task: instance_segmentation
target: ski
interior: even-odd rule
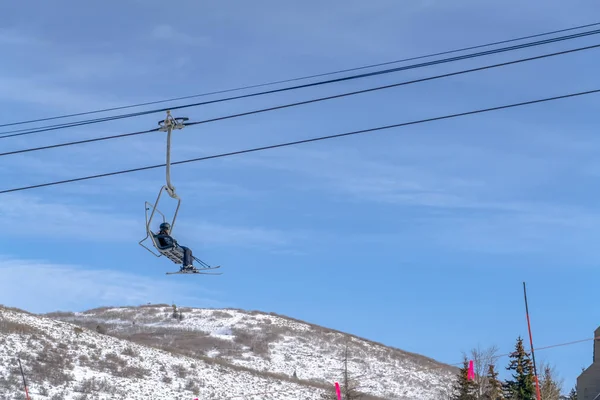
[[[183,270],[171,272],[166,272],[167,275],[180,274],[196,274],[215,275],[222,275],[222,273],[218,272],[220,273],[205,272],[203,271],[207,271],[217,269],[221,267],[219,266],[215,266],[213,267],[207,268],[203,268],[191,270]]]

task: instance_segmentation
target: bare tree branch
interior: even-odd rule
[[[487,373],[489,369],[489,365],[491,364],[495,365],[498,358],[497,354],[499,349],[496,345],[492,345],[486,348],[482,348],[479,344],[476,348],[471,349],[470,354],[470,359],[473,360],[475,376],[475,382],[477,386],[477,399],[483,399],[486,392],[488,380]]]
[[[564,378],[559,377],[555,366],[543,361],[539,364],[540,378],[540,390],[542,399],[547,400],[560,400],[563,388],[564,382]]]

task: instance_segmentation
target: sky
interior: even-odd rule
[[[208,264],[221,265],[222,276],[165,276],[179,267],[164,258],[156,258],[136,243],[144,237],[144,201],[154,201],[165,180],[164,168],[0,195],[0,217],[5,227],[0,247],[0,303],[40,313],[61,310],[80,311],[104,305],[118,306],[173,302],[190,307],[229,307],[278,313],[346,332],[449,363],[457,363],[472,347],[497,345],[501,354],[511,352],[519,335],[529,341],[522,288],[526,281],[535,348],[590,338],[600,323],[600,309],[594,306],[600,274],[597,244],[600,228],[597,116],[600,94],[581,97],[248,154],[173,166],[171,179],[182,201],[173,236]],[[95,4],[58,0],[49,4],[24,0],[18,4],[2,4],[0,30],[0,124],[217,91],[418,56],[598,22],[600,3],[549,0],[489,2],[470,0],[345,1],[288,3],[271,0],[217,2],[113,0]],[[427,118],[600,88],[596,83],[600,49],[581,52],[239,118],[187,127],[173,134],[172,157],[174,161]],[[0,190],[163,163],[166,153],[164,132],[0,157]],[[173,111],[175,117],[188,117],[190,122],[549,53],[598,43],[598,37],[591,37],[351,81]],[[139,117],[0,140],[2,152],[154,128],[164,112]],[[592,341],[537,351],[535,361],[555,364],[567,391],[592,359]],[[167,103],[176,105],[253,92],[245,91]],[[63,122],[59,120],[0,128],[1,132]],[[172,212],[174,200],[164,196],[159,209]],[[504,377],[508,358],[497,361]]]

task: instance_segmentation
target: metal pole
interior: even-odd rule
[[[18,362],[19,364],[20,370],[22,377],[27,400],[30,400],[28,393],[28,390],[25,377],[24,372],[22,367],[20,358],[18,358]]]
[[[172,198],[175,194],[175,188],[172,186],[170,176],[170,171],[171,163],[170,158],[171,140],[172,130],[173,128],[171,122],[169,122],[167,133],[167,143],[166,166],[166,178],[168,191]]]
[[[166,173],[167,191],[171,197],[176,198],[175,189],[171,183],[170,175],[171,159],[170,161],[171,151],[171,139],[173,127],[175,121],[172,117],[169,110],[167,112],[167,116],[164,122],[166,126],[167,130],[167,139],[166,164]]]
[[[534,351],[530,321],[528,307],[527,295],[526,290],[526,285],[523,281],[524,295],[526,311],[526,315],[528,327],[530,343],[533,363],[535,382],[536,386],[536,390],[537,400],[541,400],[541,395],[540,391],[538,378],[536,366]]]

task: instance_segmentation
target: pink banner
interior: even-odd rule
[[[474,368],[473,362],[471,359],[469,363],[468,378],[469,380],[473,380],[475,379]]]

